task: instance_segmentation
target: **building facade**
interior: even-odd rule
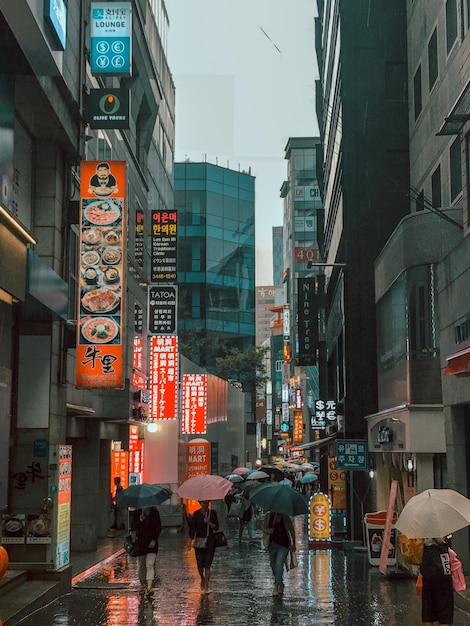
[[[376,262],[376,290],[379,326],[379,414],[369,417],[369,446],[390,451],[383,456],[386,460],[402,445],[401,462],[394,466],[389,462],[379,466],[386,479],[379,482],[381,503],[385,502],[387,488],[391,475],[403,485],[412,485],[405,493],[408,497],[427,488],[452,488],[468,496],[470,398],[469,374],[470,352],[468,287],[470,279],[468,148],[469,144],[468,109],[470,68],[467,58],[470,44],[468,3],[446,2],[407,3],[408,87],[410,96],[409,117],[411,214],[401,222]],[[466,569],[470,566],[468,529],[454,534],[453,541]],[[393,440],[381,443],[377,442],[378,429],[390,417],[394,418]],[[394,315],[386,315],[387,302],[393,304]],[[395,337],[394,344],[384,341],[386,335]]]
[[[211,371],[214,367],[216,357],[224,356],[231,347],[243,351],[255,345],[255,261],[254,176],[207,163],[175,163],[175,205],[180,225],[178,259],[178,331],[181,351],[197,363]]]
[[[316,22],[316,45],[320,79],[317,85],[317,112],[323,149],[322,194],[324,209],[324,259],[326,263],[327,331],[327,393],[336,400],[338,412],[344,415],[345,438],[365,439],[366,429],[364,416],[377,411],[376,322],[374,283],[374,261],[401,218],[409,212],[408,98],[407,81],[406,2],[376,2],[373,7],[335,0],[322,0],[317,3],[320,12]],[[349,532],[352,537],[361,537],[362,521],[357,507],[350,517]],[[351,472],[355,490],[366,490],[365,473]]]
[[[0,459],[0,508],[4,517],[15,516],[23,520],[24,536],[1,539],[8,547],[11,562],[41,563],[52,569],[69,566],[70,550],[93,550],[99,537],[108,534],[113,451],[129,451],[131,427],[142,441],[146,407],[142,393],[148,385],[147,314],[147,287],[150,281],[150,257],[151,216],[155,210],[170,211],[173,207],[174,87],[166,58],[168,19],[163,1],[136,0],[125,7],[132,47],[129,70],[118,74],[96,73],[89,55],[94,18],[88,2],[2,2],[0,6],[0,86],[2,106],[0,129],[2,192],[0,207],[0,292],[1,296],[0,421],[4,434]],[[79,313],[85,305],[80,290],[85,284],[79,230],[81,163],[89,161],[125,164],[126,182],[119,191],[127,200],[127,248],[119,241],[123,264],[119,282],[108,289],[122,305],[120,333],[123,349],[123,384],[118,388],[80,388],[76,386],[77,350]],[[93,89],[106,96],[109,89],[123,89],[132,103],[126,127],[93,125],[87,106]],[[51,532],[40,538],[29,531],[40,513],[46,515]],[[104,250],[95,246],[92,253],[96,259]],[[110,248],[117,243],[120,234],[115,230]],[[106,291],[104,285],[90,284],[96,290]],[[122,468],[127,480],[131,466]]]

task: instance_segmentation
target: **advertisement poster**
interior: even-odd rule
[[[123,388],[123,368],[125,310],[124,305],[125,284],[126,200],[126,163],[121,161],[100,162],[96,161],[84,161],[81,165],[81,208],[80,212],[79,279],[77,341],[76,384],[77,388]]]
[[[2,525],[1,544],[25,544],[25,531],[26,527],[25,518],[25,514],[20,514],[14,515],[2,514]]]
[[[56,546],[56,555],[55,560],[57,570],[70,562],[70,535],[71,513],[71,492],[72,470],[72,446],[68,445],[58,445],[58,472],[57,501],[56,534],[55,538]]]

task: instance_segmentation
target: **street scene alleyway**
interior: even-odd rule
[[[363,550],[344,550],[340,548],[309,550],[303,515],[296,518],[297,543],[299,567],[284,575],[285,589],[283,597],[272,597],[272,578],[267,553],[262,546],[260,529],[255,532],[255,541],[238,543],[238,522],[230,519],[226,526],[229,547],[217,549],[213,565],[213,572],[209,595],[201,595],[193,550],[188,550],[189,542],[186,532],[175,534],[167,532],[162,533],[157,561],[158,576],[150,599],[140,594],[135,560],[122,551],[75,578],[72,592],[19,622],[19,626],[113,626],[204,626],[301,626],[334,624],[340,626],[417,626],[421,624],[420,601],[415,592],[415,580],[392,571],[385,577],[369,565],[367,555]],[[461,626],[470,623],[470,614],[456,607],[454,625]]]

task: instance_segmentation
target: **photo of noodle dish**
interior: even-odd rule
[[[91,250],[86,252],[82,255],[82,265],[86,267],[87,266],[93,266],[98,264],[100,260],[100,256],[98,252],[95,250]]]
[[[101,254],[101,259],[104,264],[109,265],[113,265],[119,263],[121,260],[121,252],[119,248],[104,248]]]
[[[85,321],[81,329],[82,337],[93,344],[102,344],[112,342],[116,337],[119,330],[119,326],[113,319],[106,317],[97,317]]]
[[[120,298],[116,291],[103,287],[104,288],[99,288],[88,291],[82,296],[81,301],[83,307],[87,312],[94,313],[106,313],[115,309],[120,303]]]
[[[82,234],[82,241],[86,244],[91,246],[101,243],[102,234],[100,229],[95,227],[90,227],[92,228],[87,228],[83,229]]]
[[[105,201],[98,201],[94,200],[83,210],[83,216],[90,224],[98,226],[104,226],[112,224],[118,220],[121,216],[121,209],[117,202],[111,200]]]

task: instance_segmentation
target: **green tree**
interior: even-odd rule
[[[266,356],[268,348],[253,346],[249,350],[242,352],[236,348],[230,349],[228,353],[223,357],[216,358],[216,364],[214,370],[214,374],[226,380],[241,383],[244,391],[253,391],[259,387],[262,387],[268,379],[266,368]]]

